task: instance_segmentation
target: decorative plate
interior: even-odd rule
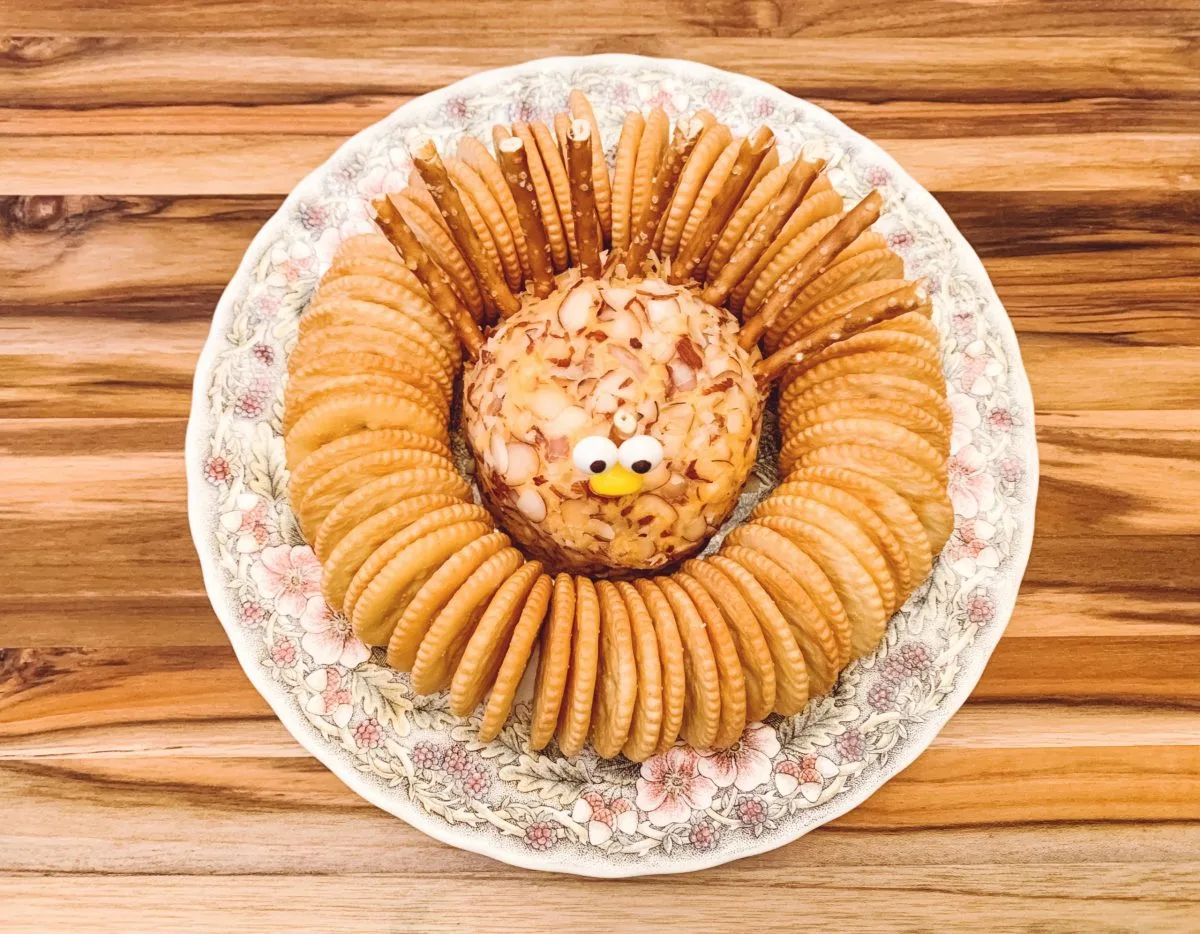
[[[939,205],[883,151],[823,110],[759,81],[693,63],[622,55],[547,59],[481,74],[411,102],[345,143],[331,159],[301,182],[255,238],[219,303],[197,371],[187,442],[190,523],[212,603],[251,681],[299,742],[361,796],[442,841],[524,867],[609,877],[695,870],[781,846],[856,806],[915,758],[968,696],[1008,621],[1030,550],[1038,473],[1030,392],[1011,325],[978,258]],[[421,697],[329,611],[319,593],[319,565],[300,534],[287,501],[281,422],[286,351],[315,284],[341,239],[369,229],[368,200],[406,184],[409,144],[430,136],[442,147],[466,132],[485,138],[495,122],[552,118],[573,86],[590,96],[612,155],[624,111],[661,104],[673,118],[704,106],[740,133],[768,121],[784,151],[826,156],[836,188],[853,200],[875,186],[886,196],[887,212],[877,226],[905,261],[907,274],[930,280],[954,422],[948,480],[957,526],[930,578],[891,621],[885,642],[875,653],[849,666],[831,694],[814,699],[801,715],[750,726],[738,748],[707,755],[682,745],[639,766],[586,753],[572,761],[525,751],[527,704],[494,743],[478,743],[475,724],[449,715],[444,696]]]

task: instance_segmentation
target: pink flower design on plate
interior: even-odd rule
[[[757,97],[749,103],[749,111],[752,117],[759,120],[766,119],[774,114],[776,107],[774,102],[767,98],[763,97]]]
[[[328,718],[338,726],[344,728],[348,726],[353,713],[351,693],[344,685],[342,675],[336,667],[321,667],[312,671],[305,679],[305,683],[316,692],[309,699],[306,704],[306,711]]]
[[[302,648],[311,655],[316,663],[324,665],[339,664],[348,668],[353,668],[365,661],[371,652],[362,641],[357,638],[344,615],[334,612],[323,597],[318,594],[308,599],[299,621],[305,632],[301,640]]]
[[[780,752],[780,745],[774,730],[762,724],[752,724],[746,728],[740,740],[731,748],[705,754],[698,763],[699,772],[711,780],[720,788],[734,786],[743,791],[749,791],[769,781],[771,774],[771,759]]]
[[[990,542],[996,531],[996,527],[981,519],[977,518],[959,523],[947,544],[945,553],[955,571],[966,577],[972,576],[978,568],[997,568],[1000,563],[1000,553]]]
[[[978,624],[983,624],[991,621],[995,615],[995,603],[988,591],[981,589],[977,589],[971,593],[967,601],[967,615],[971,622]]]
[[[291,638],[281,637],[271,647],[270,654],[273,661],[280,667],[290,667],[295,664],[298,654],[296,644]]]
[[[618,796],[603,797],[599,792],[590,790],[584,792],[575,802],[571,815],[576,822],[586,826],[590,844],[599,846],[608,841],[616,829],[627,835],[633,834],[637,827],[637,812],[629,800]]]
[[[890,181],[890,173],[884,168],[880,166],[871,166],[864,172],[864,179],[869,186],[876,187],[881,187],[887,185]]]
[[[714,782],[700,773],[697,754],[686,747],[676,746],[662,754],[655,756],[643,763],[640,777],[637,781],[636,807],[647,813],[650,822],[657,827],[687,821],[693,810],[702,810],[710,806],[717,788]]]
[[[913,235],[907,231],[898,231],[888,235],[887,242],[889,247],[898,253],[903,253],[908,251],[912,246],[915,241]]]
[[[557,836],[556,829],[553,825],[545,821],[535,821],[526,828],[525,835],[525,840],[528,846],[537,851],[544,851],[550,849],[556,841]]]
[[[999,471],[1002,479],[1010,483],[1015,483],[1020,479],[1024,471],[1024,467],[1020,459],[1016,457],[1010,456],[1002,459],[999,463]]]
[[[1005,408],[999,407],[991,409],[988,413],[988,421],[991,426],[997,430],[1003,432],[1009,432],[1013,428],[1015,421],[1011,411]]]
[[[383,728],[375,718],[369,717],[360,722],[354,729],[353,734],[357,745],[361,748],[378,748],[383,744],[384,736]]]
[[[220,485],[228,481],[232,475],[232,469],[226,458],[219,456],[211,456],[205,461],[203,469],[205,478],[210,484]]]
[[[810,754],[804,756],[799,760],[786,760],[775,767],[775,783],[779,793],[789,797],[797,791],[810,803],[814,803],[818,800],[828,781],[838,774],[838,766],[825,755]]]
[[[953,417],[950,447],[951,454],[955,453],[971,442],[975,430],[982,424],[977,401],[973,396],[961,392],[949,391],[946,397]]]
[[[238,495],[234,502],[235,509],[222,514],[220,520],[222,527],[237,534],[235,549],[240,554],[251,554],[257,552],[267,544],[274,529],[274,518],[268,509],[267,502],[256,494],[245,492]]]
[[[705,96],[704,101],[708,108],[718,113],[725,109],[731,103],[731,97],[727,89],[720,87],[713,87]]]
[[[963,518],[970,519],[991,508],[995,501],[995,478],[986,471],[986,456],[972,445],[966,445],[947,460],[948,491],[956,513]]]
[[[310,598],[320,595],[321,568],[311,548],[306,545],[279,545],[264,549],[260,561],[252,566],[250,573],[263,596],[275,600],[276,608],[279,613],[299,619],[305,612]]]

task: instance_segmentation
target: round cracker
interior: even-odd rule
[[[448,399],[441,393],[430,394],[405,379],[370,371],[336,376],[322,376],[301,380],[290,379],[285,389],[283,426],[284,435],[288,432],[299,417],[319,400],[352,391],[364,391],[406,396],[438,413],[445,420],[448,416]]]
[[[458,668],[470,639],[499,589],[524,559],[516,548],[506,548],[485,561],[455,593],[435,618],[421,643],[411,672],[412,690],[422,694],[432,694],[447,687]],[[516,615],[511,601],[499,607],[498,613]],[[487,690],[486,672],[481,672],[479,679],[484,682],[480,694]]]
[[[683,167],[671,201],[665,213],[660,236],[656,236],[654,248],[660,257],[674,256],[677,251],[687,218],[695,204],[704,182],[719,157],[732,139],[731,131],[722,124],[716,123],[704,130]]]
[[[851,621],[838,592],[823,566],[808,549],[763,522],[753,522],[734,529],[726,539],[731,545],[747,547],[767,557],[787,574],[788,578],[800,585],[829,627],[829,633],[833,640],[836,666],[840,668],[850,659]],[[817,636],[827,648],[824,631],[818,631]]]
[[[695,566],[690,569],[714,595],[735,608],[731,612],[740,616],[742,605],[753,614],[770,652],[774,668],[775,682],[774,712],[787,716],[799,713],[807,702],[809,694],[809,679],[804,656],[787,620],[765,589],[749,571],[728,557],[713,555],[692,564],[706,569],[700,572]]]
[[[350,236],[340,243],[335,254],[335,258],[355,259],[360,258],[373,258],[395,262],[399,262],[396,250],[383,234],[375,228],[370,231]]]
[[[541,216],[555,271],[560,272],[568,267],[569,254],[565,232],[550,179],[533,132],[526,123],[513,124],[513,133],[521,139],[525,148],[530,178]]]
[[[645,602],[632,584],[622,581],[615,584],[624,603],[631,625],[637,677],[637,691],[628,738],[621,752],[632,762],[641,762],[653,755],[658,744],[664,712],[663,695],[663,675],[658,646],[658,635]],[[679,695],[682,699],[682,684]]]
[[[460,249],[444,225],[444,220],[434,204],[428,207],[422,204],[417,190],[410,188],[404,192],[390,197],[393,205],[440,268],[445,272],[452,287],[477,320],[481,317],[484,304],[482,291]]]
[[[939,359],[943,342],[937,326],[932,320],[932,303],[926,302],[917,308],[891,319],[878,322],[865,329],[867,332],[876,330],[903,331],[923,338],[938,348]]]
[[[424,494],[408,498],[389,506],[352,529],[323,560],[322,591],[328,603],[341,611],[344,606],[346,590],[357,571],[376,549],[425,514],[442,507],[454,505],[456,501],[453,497],[443,494]]]
[[[721,724],[721,705],[720,674],[703,618],[685,590],[670,577],[660,577],[653,580],[667,599],[679,629],[683,650],[687,699],[685,704],[681,735],[695,749],[709,748],[716,738]]]
[[[472,503],[455,503],[418,518],[377,547],[362,564],[347,586],[344,602],[348,618],[352,618],[358,601],[374,579],[394,557],[414,542],[431,532],[447,526],[469,521],[478,522],[485,526],[479,536],[492,532],[490,516],[484,508]]]
[[[638,692],[638,674],[631,621],[625,604],[614,583],[602,580],[595,583],[600,606],[599,657],[594,701],[591,719],[591,742],[598,755],[609,759],[619,754],[629,738]]]
[[[452,455],[448,447],[437,440],[402,429],[381,429],[361,431],[341,437],[321,447],[298,464],[291,467],[288,483],[289,501],[298,502],[311,483],[328,471],[346,461],[363,454],[397,448],[408,448],[430,451],[448,458]]]
[[[433,468],[422,468],[397,473],[371,482],[348,496],[332,510],[322,523],[313,540],[314,549],[318,556],[328,555],[353,528],[387,507],[422,494],[449,496],[453,502],[463,502],[471,498],[471,486],[455,471]]]
[[[677,622],[669,602],[661,590],[649,579],[637,579],[633,585],[637,595],[641,598],[654,625],[662,675],[663,712],[656,752],[662,753],[674,746],[680,734],[687,700],[686,671],[683,646]]]
[[[397,359],[413,361],[411,365],[443,393],[448,396],[452,390],[453,381],[442,367],[438,366],[432,357],[425,358],[425,345],[401,334],[381,328],[356,324],[347,324],[324,328],[305,337],[292,348],[289,359],[289,371],[295,373],[315,365],[317,360],[328,355],[349,352],[380,354]]]
[[[692,239],[704,217],[709,213],[714,199],[728,178],[740,152],[743,140],[734,136],[718,156],[704,180],[693,204],[685,220],[679,240],[680,251]]]
[[[940,422],[935,415],[910,403],[894,399],[867,398],[838,400],[815,407],[794,412],[784,425],[783,442],[780,454],[780,464],[793,459],[799,448],[792,445],[793,440],[798,438],[799,433],[814,425],[831,423],[850,418],[868,418],[891,422],[912,431],[932,446],[942,459],[948,456],[951,431],[951,426]]]
[[[809,513],[821,517],[822,525],[794,517],[764,516],[754,522],[781,533],[810,553],[826,572],[845,608],[851,624],[851,658],[857,658],[875,649],[884,635],[889,616],[888,604],[895,599],[894,589],[883,557],[865,535],[833,510],[809,500]],[[845,545],[852,530],[858,534],[852,537],[862,549],[856,552]],[[883,594],[879,586],[886,580],[889,594]],[[837,526],[838,534],[831,532],[829,526]]]
[[[586,120],[590,124],[591,132],[593,192],[604,238],[610,238],[612,222],[611,207],[611,189],[607,162],[605,156],[602,135],[592,107],[586,96],[576,88],[569,93],[568,104],[573,118]]]
[[[692,560],[683,564],[683,571],[703,588],[720,609],[735,644],[744,676],[746,704],[746,719],[751,722],[763,720],[774,708],[776,701],[776,672],[770,649],[761,627],[753,612],[738,592],[736,586],[719,571],[704,561]]]
[[[474,169],[485,183],[502,212],[513,240],[522,269],[522,282],[532,274],[528,254],[528,249],[515,200],[504,178],[502,170],[482,142],[469,134],[460,139],[457,149],[457,156]]]
[[[628,248],[631,227],[634,219],[631,215],[632,195],[638,148],[645,126],[645,121],[639,112],[631,111],[625,117],[618,143],[612,182],[611,219],[611,242],[614,249],[623,251]]]
[[[832,214],[816,221],[799,233],[782,247],[763,268],[754,281],[744,300],[743,309],[745,316],[751,316],[755,314],[783,276],[813,250],[841,219],[840,215]]]
[[[731,293],[729,297],[730,307],[737,311],[742,311],[748,294],[764,271],[780,251],[814,225],[842,213],[843,207],[842,197],[833,190],[825,174],[821,174],[793,211],[775,239],[765,249]]]
[[[533,584],[511,636],[484,708],[478,733],[480,741],[489,742],[497,736],[508,718],[514,703],[516,692],[524,676],[532,650],[546,617],[552,590],[552,583],[549,575],[541,574]]]
[[[920,465],[940,480],[946,476],[946,459],[931,444],[914,432],[896,422],[871,418],[847,418],[809,426],[794,434],[788,443],[789,454],[780,453],[780,465],[786,475],[799,456],[805,452],[833,444],[854,443],[897,452]]]
[[[873,301],[903,292],[911,286],[912,282],[902,278],[870,280],[838,292],[801,315],[790,324],[779,341],[781,346],[787,346],[856,309]],[[936,348],[931,359],[937,360]]]
[[[285,438],[288,463],[298,463],[322,446],[340,437],[361,431],[385,428],[402,428],[421,434],[444,444],[448,440],[446,425],[436,413],[402,396],[366,392],[341,395],[319,402],[299,419]]]
[[[786,571],[767,556],[750,548],[732,545],[723,548],[721,557],[733,561],[751,575],[766,593],[787,622],[791,633],[804,657],[810,697],[823,694],[832,687],[840,670],[837,641],[829,624],[803,587]]]
[[[304,496],[292,506],[303,528],[315,530],[333,508],[347,496],[370,481],[402,470],[423,467],[440,467],[453,471],[454,463],[438,454],[414,449],[395,449],[364,454],[344,462],[320,477],[306,490]]]
[[[458,158],[446,158],[444,162],[447,170],[463,198],[465,207],[468,201],[475,212],[471,219],[473,224],[478,220],[483,229],[476,228],[481,240],[485,243],[490,240],[494,248],[495,260],[511,290],[519,294],[523,289],[523,271],[515,239],[509,226],[504,211],[487,184],[473,166]]]
[[[399,551],[368,583],[352,608],[352,624],[357,635],[368,645],[388,645],[398,619],[424,583],[440,566],[457,552],[490,532],[491,524],[483,522],[462,522],[430,531]],[[405,536],[414,527],[410,526],[396,537]]]
[[[912,586],[917,586],[930,574],[932,563],[929,542],[919,518],[907,501],[886,484],[874,478],[852,470],[827,466],[805,468],[792,473],[792,479],[776,488],[775,493],[788,496],[794,488],[791,484],[813,482],[834,486],[854,496],[876,513],[902,546],[906,554]]]
[[[903,278],[903,261],[889,249],[863,251],[850,258],[841,257],[800,292],[767,330],[766,339],[768,347],[773,350],[780,346],[782,337],[792,325],[817,305],[862,283],[870,281]]]
[[[875,351],[827,360],[789,380],[780,394],[780,411],[784,410],[791,400],[820,383],[846,376],[865,374],[872,377],[887,376],[898,376],[924,383],[940,395],[945,394],[945,382],[939,367],[925,360],[906,354],[883,351]]]
[[[650,198],[654,179],[668,146],[671,122],[660,105],[651,109],[639,141],[630,196],[630,237],[635,231]]]
[[[339,248],[330,267],[324,274],[319,282],[318,291],[332,287],[342,277],[368,277],[373,279],[389,281],[418,295],[428,297],[424,287],[413,271],[404,266],[397,252],[389,243],[386,248],[392,252],[390,257],[363,255],[347,255]]]
[[[352,263],[342,263],[339,267],[335,258],[335,266],[330,266],[330,272],[337,266],[338,274],[332,276],[327,272],[321,279],[309,305],[328,297],[343,296],[381,302],[402,309],[429,302],[428,294],[415,275],[398,261],[392,263],[410,273],[411,278],[388,275],[382,275],[356,271],[352,267]],[[368,258],[353,261],[370,265],[384,263],[389,261]]]
[[[599,658],[600,616],[599,599],[593,582],[587,577],[575,576],[576,596],[570,667],[568,671],[557,734],[560,749],[565,756],[572,757],[579,754],[587,738],[591,723]]]
[[[336,295],[311,304],[302,319],[299,330],[299,341],[325,328],[353,324],[375,327],[404,336],[424,347],[431,360],[453,381],[462,353],[456,340],[443,340],[444,334],[418,316],[375,301],[340,295]],[[430,308],[430,315],[436,315]]]
[[[796,516],[803,519],[807,501],[814,501],[835,510],[863,531],[886,560],[893,587],[894,596],[886,610],[891,614],[902,604],[916,583],[912,576],[905,547],[879,515],[855,496],[836,486],[818,481],[793,481],[788,482],[789,492],[781,493],[777,489],[757,506],[751,515],[752,519],[767,515]]]
[[[450,685],[449,708],[457,716],[466,717],[478,706],[494,682],[514,630],[521,616],[527,598],[542,569],[541,562],[532,561],[520,565],[510,573],[491,598],[467,642],[457,666],[453,671]],[[422,646],[436,635],[432,628]]]
[[[809,386],[789,396],[786,401],[781,400],[779,420],[781,425],[790,425],[803,418],[803,413],[831,404],[844,401],[852,405],[865,400],[896,401],[910,405],[928,413],[943,425],[952,427],[953,417],[943,393],[924,382],[889,373],[876,373],[866,372],[834,377]]]
[[[717,667],[720,686],[721,706],[719,724],[711,748],[728,749],[741,738],[747,722],[746,679],[734,638],[720,608],[705,588],[684,571],[671,576],[687,593],[704,623]]]
[[[932,555],[939,554],[954,527],[954,513],[943,482],[923,467],[899,453],[869,446],[845,443],[815,449],[802,454],[796,463],[797,468],[816,466],[846,467],[884,482],[908,501],[925,529]]]
[[[576,599],[575,581],[569,574],[559,573],[554,580],[552,600],[548,621],[542,632],[535,684],[534,700],[530,728],[530,748],[535,751],[545,748],[554,734],[561,708],[569,669]]]
[[[421,391],[430,406],[444,413],[449,411],[450,396],[438,382],[423,371],[409,365],[399,359],[379,353],[360,351],[333,351],[308,361],[304,366],[290,369],[284,403],[295,386],[297,393],[312,384],[335,378],[369,373],[406,382]]]
[[[509,536],[499,531],[493,531],[466,545],[445,561],[421,586],[400,615],[393,628],[387,651],[388,663],[398,670],[407,671],[412,668],[422,641],[434,620],[454,594],[483,563],[510,544]]]
[[[556,144],[548,127],[542,121],[533,121],[528,125],[538,148],[563,229],[568,251],[568,264],[573,266],[579,262],[579,252],[575,233],[574,214],[572,208],[570,183],[562,155]]]

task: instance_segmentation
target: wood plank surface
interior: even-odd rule
[[[959,0],[657,3],[376,2],[10,0],[0,5],[0,596],[0,903],[4,930],[333,929],[377,917],[395,931],[566,930],[597,925],[635,930],[1200,930],[1200,178],[1200,6],[1192,0]],[[678,56],[750,74],[820,104],[883,145],[936,195],[980,254],[1017,328],[1037,407],[1041,478],[1035,545],[1015,615],[975,692],[921,758],[857,809],[788,847],[697,875],[608,883],[524,872],[439,844],[358,799],[289,736],[245,678],[207,601],[187,526],[182,450],[194,368],[216,301],[251,238],[294,184],[352,135],[410,99],[481,70],[541,56],[601,52]]]

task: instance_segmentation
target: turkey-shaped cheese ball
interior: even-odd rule
[[[762,403],[753,372],[754,359],[738,345],[738,324],[728,312],[703,302],[685,288],[657,279],[575,279],[545,299],[528,305],[502,323],[486,343],[464,381],[464,420],[485,499],[507,532],[550,567],[605,576],[662,567],[696,551],[727,517],[754,463],[761,426]]]

